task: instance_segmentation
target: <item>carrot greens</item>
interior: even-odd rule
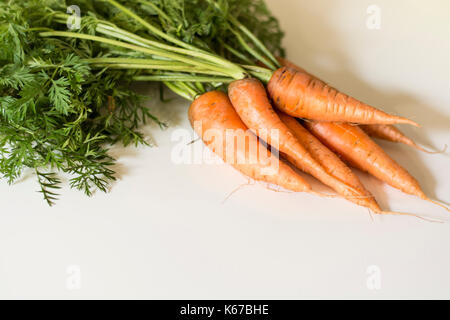
[[[135,81],[154,81],[162,83],[179,95],[191,100],[212,88],[218,88],[234,80],[254,76],[264,81],[270,80],[271,70],[255,67],[257,58],[275,64],[271,52],[282,54],[280,43],[282,35],[277,23],[261,0],[135,0],[131,1],[113,0],[77,0],[69,3],[63,0],[9,0],[0,2],[0,174],[10,184],[20,180],[26,170],[31,170],[36,177],[40,191],[49,205],[54,204],[62,183],[58,173],[70,174],[70,186],[91,196],[95,190],[107,191],[110,182],[115,180],[113,166],[116,160],[108,154],[110,146],[117,143],[138,145],[147,143],[139,127],[149,121],[165,126],[143,104],[143,97],[132,91],[131,84]],[[80,27],[72,30],[67,24],[74,18],[66,12],[71,4],[80,8]],[[262,20],[265,26],[258,28],[263,32],[253,35],[245,25],[256,27]],[[263,37],[265,45],[256,37]]]

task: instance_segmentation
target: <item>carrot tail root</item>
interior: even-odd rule
[[[389,211],[382,211],[378,212],[374,212],[377,214],[382,215],[391,215],[408,216],[416,218],[432,223],[438,223],[442,224],[445,223],[444,221],[430,218],[424,217],[420,215],[410,213],[406,213]]]
[[[416,144],[412,145],[417,149],[428,154],[442,154],[446,152],[448,148],[448,147],[447,143],[441,150],[433,151],[428,150],[421,146]]]
[[[436,200],[430,199],[431,198],[426,198],[425,200],[439,206],[443,208],[447,211],[450,212],[450,210],[447,206]]]
[[[225,198],[222,202],[221,204],[223,204],[232,197],[232,196],[243,188],[249,186],[254,185],[250,179],[249,179],[247,183],[244,183],[240,185],[230,192]]]
[[[374,198],[374,196],[368,195],[365,196],[363,195],[359,196],[343,196],[344,199],[363,199]]]
[[[310,190],[312,191],[307,192],[313,195],[320,196],[318,197],[331,198],[338,198],[339,196],[340,195],[332,194],[323,193],[315,191],[314,191]]]
[[[339,196],[340,195],[324,193],[311,190],[305,192],[319,197],[328,198],[338,198]],[[277,189],[271,186],[267,186],[266,184],[266,188],[271,191],[281,193],[295,193],[297,192],[289,191],[285,191],[280,189]]]
[[[401,118],[403,119],[398,122],[400,123],[412,125],[416,127],[420,128],[423,126],[414,121],[406,118]]]

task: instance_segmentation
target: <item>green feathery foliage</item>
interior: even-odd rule
[[[61,182],[56,175],[60,171],[71,175],[70,185],[91,195],[95,189],[106,191],[109,182],[114,180],[114,172],[110,169],[115,160],[108,155],[108,145],[119,142],[128,145],[146,144],[143,135],[137,130],[148,118],[163,126],[142,104],[142,98],[129,88],[129,81],[136,72],[132,70],[94,70],[82,59],[96,57],[104,51],[101,46],[91,42],[65,39],[40,38],[36,32],[29,31],[37,26],[40,28],[47,27],[54,10],[66,8],[64,1],[9,1],[0,3],[0,174],[10,183],[16,182],[26,168],[32,169],[36,174],[42,194],[49,204],[53,204]]]
[[[129,88],[133,80],[162,82],[182,97],[190,99],[213,88],[219,88],[234,80],[253,75],[267,82],[272,70],[256,67],[261,61],[273,70],[278,63],[274,56],[284,54],[281,45],[282,34],[277,21],[270,13],[263,0],[78,0],[70,2],[80,8],[82,16],[80,29],[68,30],[67,22],[70,17],[67,13],[68,3],[63,0],[9,0],[0,2],[0,173],[10,184],[18,180],[27,168],[34,171],[43,197],[52,206],[62,183],[57,174],[62,172],[71,175],[70,186],[91,196],[94,190],[106,191],[110,182],[114,179],[114,172],[111,168],[115,160],[108,153],[108,146],[119,142],[125,145],[145,144],[144,138],[138,130],[139,126],[151,120],[164,127],[142,104],[143,98]]]

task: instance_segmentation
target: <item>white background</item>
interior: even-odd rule
[[[120,179],[108,194],[98,194],[90,199],[78,192],[64,189],[62,199],[51,209],[43,202],[33,179],[28,178],[10,187],[1,181],[0,244],[0,298],[171,298],[204,299],[227,298],[239,299],[362,298],[450,298],[450,224],[431,224],[413,218],[392,216],[370,218],[366,210],[339,199],[323,199],[303,194],[276,193],[258,185],[244,187],[223,203],[227,195],[247,180],[226,165],[176,165],[171,160],[171,152],[177,142],[170,139],[175,129],[191,130],[186,119],[187,102],[180,100],[161,106],[152,90],[146,90],[154,96],[149,106],[164,119],[170,119],[171,128],[163,132],[151,125],[143,130],[159,145],[154,148],[124,149],[116,148],[113,152],[119,159],[117,167]],[[424,129],[402,128],[419,142],[440,147],[450,142],[450,41],[449,2],[445,0],[270,0],[270,7],[280,19],[287,34],[285,43],[290,58],[340,89],[371,104],[411,118],[423,124]],[[386,150],[417,177],[430,196],[450,201],[450,158],[449,154],[430,156],[417,152],[405,146],[383,143]],[[385,208],[449,219],[447,213],[440,208],[403,194],[361,173],[362,180]],[[381,30],[371,30],[366,27],[367,9],[373,3],[382,9]],[[368,279],[380,280],[380,290],[369,290]],[[380,274],[367,274],[371,265],[377,266]]]

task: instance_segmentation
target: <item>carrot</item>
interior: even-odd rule
[[[418,145],[411,139],[403,134],[401,131],[392,125],[378,124],[372,124],[370,125],[361,125],[361,127],[368,135],[372,137],[389,141],[393,142],[402,143],[406,145],[410,146],[424,152],[431,154],[435,154],[445,152],[446,146],[442,151],[434,152],[429,151]],[[284,58],[278,57],[277,59],[281,65],[292,68],[300,72],[308,74],[312,77],[317,78],[312,75],[302,68],[290,61]]]
[[[303,171],[312,175],[335,190],[349,189],[356,193],[358,191],[332,176],[314,159],[300,142],[296,138],[286,125],[282,122],[272,107],[268,99],[264,86],[257,79],[245,79],[236,81],[230,84],[229,89],[229,97],[233,105],[243,122],[257,135],[271,145],[290,157],[293,161],[294,165]]]
[[[446,147],[441,151],[437,151],[435,152],[427,150],[417,144],[403,133],[399,129],[392,125],[361,125],[361,127],[365,133],[374,138],[385,140],[392,142],[401,143],[409,146],[419,150],[426,153],[432,154],[436,154],[441,153],[446,151]]]
[[[361,124],[386,124],[405,123],[420,126],[412,120],[388,114],[361,102],[329,86],[323,81],[308,73],[302,69],[290,64],[291,66],[286,66],[279,69],[274,73],[268,84],[268,92],[276,107],[289,115],[300,118],[304,118],[321,121],[340,122],[349,122]]]
[[[280,161],[260,142],[256,136],[248,132],[248,129],[239,117],[231,104],[229,99],[225,93],[217,91],[212,91],[198,97],[192,104],[189,109],[189,119],[194,129],[208,147],[225,161],[246,176],[255,180],[278,185],[288,190],[296,192],[307,192],[315,194],[308,183],[288,165]],[[275,172],[271,171],[270,164],[277,164],[278,170]],[[244,145],[235,142],[236,140],[245,143]],[[256,148],[251,148],[251,146],[256,146]]]
[[[289,67],[297,70],[297,71],[305,73],[310,75],[316,78],[317,78],[307,71],[301,67],[285,58],[279,57],[277,57],[277,59],[282,66]]]
[[[429,198],[422,190],[417,180],[409,174],[407,170],[402,167],[386,154],[383,149],[379,146],[359,127],[350,124],[309,121],[305,121],[304,124],[315,136],[331,149],[338,153],[343,159],[353,166],[367,172],[392,186],[408,194],[414,195],[424,200],[429,201],[442,207],[449,211],[447,207]]]
[[[335,154],[325,146],[306,129],[294,118],[282,112],[278,112],[278,115],[283,122],[291,131],[294,135],[307,150],[324,168],[331,175],[342,181],[359,192],[357,194],[346,189],[340,189],[339,192],[344,198],[357,204],[368,208],[377,213],[381,213],[382,211],[372,195],[364,187],[358,178],[348,166]],[[287,156],[288,160],[292,161],[289,156]]]

